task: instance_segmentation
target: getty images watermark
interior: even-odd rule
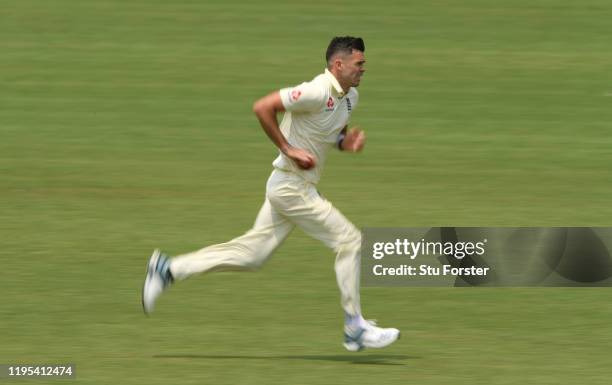
[[[389,255],[398,256],[403,256],[411,260],[415,260],[418,256],[437,256],[441,255],[453,257],[458,260],[476,255],[481,256],[485,254],[485,247],[487,239],[477,242],[426,241],[424,238],[416,242],[406,238],[398,238],[391,242],[374,242],[372,246],[372,258],[379,260]],[[420,264],[417,266],[407,264],[403,264],[396,266],[386,267],[381,263],[373,266],[372,273],[377,276],[400,276],[404,275],[413,276],[429,276],[450,275],[454,276],[475,275],[486,275],[490,269],[489,267],[477,267],[473,266],[465,267],[455,267],[450,264],[444,264],[438,267],[427,264]]]
[[[612,286],[612,228],[531,228],[436,227],[432,228],[363,228],[361,273],[363,286]]]

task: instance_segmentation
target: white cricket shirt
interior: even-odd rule
[[[316,166],[309,170],[300,169],[294,162],[281,153],[273,162],[273,166],[278,169],[291,172],[299,175],[307,181],[315,184],[319,181],[326,158],[328,152],[334,147],[340,132],[348,123],[352,111],[358,103],[358,91],[353,87],[345,94],[337,80],[331,72],[325,68],[325,72],[319,75],[309,82],[305,82],[297,86],[281,89],[280,94],[283,105],[286,110],[280,128],[290,145],[310,151],[315,156]]]

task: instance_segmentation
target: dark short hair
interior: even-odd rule
[[[338,53],[351,54],[353,50],[357,50],[365,53],[365,45],[363,39],[359,37],[344,36],[342,37],[334,37],[331,41],[327,49],[326,54],[326,62],[328,63],[333,56]]]

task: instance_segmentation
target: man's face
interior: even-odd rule
[[[360,83],[361,77],[365,71],[365,62],[364,53],[360,51],[353,49],[351,54],[345,56],[341,58],[340,75],[343,83],[348,84],[352,87],[357,87]]]

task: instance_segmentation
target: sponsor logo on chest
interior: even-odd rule
[[[328,112],[334,111],[335,104],[334,99],[330,96],[327,101],[326,103],[326,107],[325,111]]]
[[[336,105],[336,101],[334,101],[333,97],[330,96],[327,101],[326,104],[325,112],[333,112],[335,109]],[[347,112],[350,114],[352,111],[352,105],[350,100],[347,96],[346,101]]]

